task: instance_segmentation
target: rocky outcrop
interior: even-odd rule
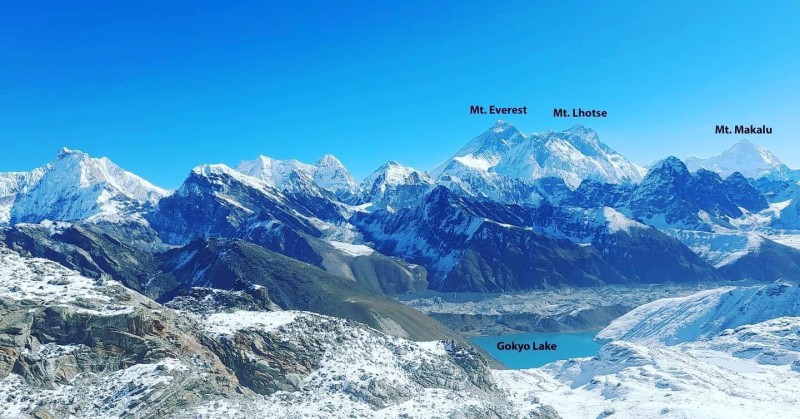
[[[5,248],[0,248],[0,376],[8,408],[20,408],[20,414],[59,417],[93,417],[104,411],[113,412],[117,410],[133,417],[149,417],[177,412],[181,407],[198,403],[204,396],[227,397],[242,391],[236,379],[213,352],[204,347],[196,335],[189,332],[196,327],[193,321],[168,310],[114,281],[92,280],[48,261],[24,258]],[[123,384],[123,395],[103,391],[115,386],[107,382],[109,377],[146,374],[154,383],[134,380]],[[88,397],[87,388],[97,387],[97,397]],[[34,395],[26,394],[24,388],[34,389]],[[96,402],[108,402],[99,409]],[[0,412],[4,416],[11,412]]]

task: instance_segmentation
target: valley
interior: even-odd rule
[[[420,311],[459,332],[471,336],[489,336],[505,334],[541,332],[563,332],[567,333],[597,331],[607,326],[612,321],[637,307],[659,299],[688,295],[715,286],[711,284],[699,284],[692,285],[670,284],[666,285],[604,286],[585,288],[567,288],[501,293],[445,293],[429,291],[418,295],[398,295],[398,300]]]

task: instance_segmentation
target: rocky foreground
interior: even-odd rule
[[[251,417],[558,417],[554,410],[532,398],[513,405],[505,391],[499,389],[484,357],[454,341],[414,342],[385,334],[356,322],[299,311],[268,311],[254,306],[245,291],[196,290],[173,301],[169,309],[113,281],[88,278],[45,259],[27,258],[0,246],[0,397],[0,417],[77,418]]]

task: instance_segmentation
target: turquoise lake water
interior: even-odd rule
[[[597,332],[583,332],[581,333],[531,333],[473,337],[472,341],[485,350],[493,357],[509,368],[514,369],[521,369],[538,367],[551,362],[564,359],[593,356],[598,352],[600,345],[592,341]],[[516,350],[500,350],[497,346],[500,341],[506,344],[516,343],[518,345],[528,344],[531,349],[524,349],[520,352]],[[550,344],[556,344],[556,350],[532,350],[534,341],[537,347],[546,342]]]

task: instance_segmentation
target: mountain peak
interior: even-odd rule
[[[732,148],[739,146],[759,147],[754,143],[748,139],[747,138],[743,138],[731,147]]]
[[[191,173],[202,176],[214,175],[225,174],[229,174],[234,170],[224,164],[202,164],[197,166],[192,169]]]
[[[569,128],[563,131],[565,132],[569,132],[579,134],[584,134],[589,133],[594,131],[580,123],[576,123],[576,124]]]
[[[57,221],[67,221],[93,219],[113,220],[134,218],[144,203],[154,204],[168,192],[121,168],[107,158],[94,158],[83,152],[64,147],[59,150],[56,159],[44,166],[22,175],[15,175],[14,200],[0,215],[0,222],[39,222],[46,219]]]
[[[642,180],[644,169],[629,161],[606,145],[600,142],[596,132],[580,124],[560,132],[548,131],[532,135],[529,141],[523,141],[507,152],[492,169],[495,173],[529,182],[538,179],[548,177],[561,177],[570,188],[576,188],[584,180],[591,179],[611,183],[635,183]]]
[[[320,167],[344,167],[340,160],[334,156],[330,154],[325,154],[315,162],[315,166]]]
[[[505,131],[505,130],[510,128],[514,128],[512,124],[506,121],[502,120],[498,120],[491,126],[491,131],[498,133]]]
[[[472,139],[457,152],[430,173],[436,178],[445,174],[452,162],[457,160],[465,166],[482,171],[486,171],[493,166],[498,163],[503,154],[528,138],[509,122],[502,120],[497,120],[490,128]]]
[[[369,187],[379,180],[389,185],[413,184],[420,183],[432,184],[433,183],[427,173],[415,169],[392,160],[385,163],[364,179],[362,183],[365,187]]]
[[[650,171],[655,171],[671,169],[680,172],[688,171],[686,166],[678,157],[670,156],[657,162],[651,166]]]
[[[66,147],[62,147],[57,154],[57,159],[63,159],[68,158],[73,156],[82,157],[90,157],[85,153],[79,150],[76,150],[70,149]]]

